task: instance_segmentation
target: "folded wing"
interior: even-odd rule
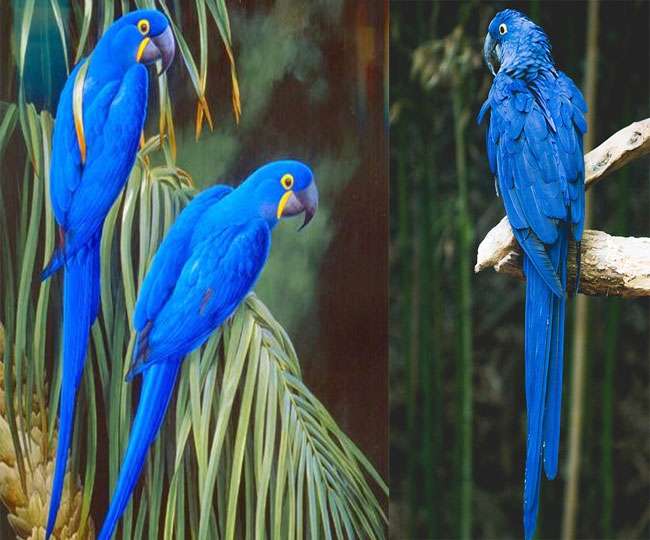
[[[144,323],[138,337],[138,345],[129,376],[133,376],[153,363],[184,356],[204,343],[212,332],[229,316],[253,287],[266,261],[270,247],[270,231],[264,219],[257,219],[242,225],[228,226],[216,231],[197,243],[183,266],[177,281],[168,297],[157,313],[150,313],[147,319],[139,319],[140,324]]]

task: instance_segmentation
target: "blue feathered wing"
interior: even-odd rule
[[[70,75],[60,98],[53,137],[51,177],[51,201],[55,216],[65,240],[63,251],[67,257],[73,254],[101,231],[105,217],[127,181],[134,163],[146,114],[148,95],[148,72],[144,66],[137,64],[129,69],[121,81],[111,81],[84,97],[83,122],[87,151],[86,162],[82,163],[72,109],[72,93],[78,65]],[[52,271],[63,265],[61,260]]]
[[[141,334],[147,323],[154,320],[159,311],[169,298],[190,255],[193,237],[199,222],[205,213],[216,203],[221,200],[233,190],[230,186],[222,185],[217,185],[202,192],[196,196],[192,200],[183,210],[165,236],[158,250],[154,256],[138,294],[133,320],[133,324],[136,331]],[[134,357],[139,356],[135,350]]]

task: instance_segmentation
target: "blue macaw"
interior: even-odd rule
[[[281,218],[305,213],[303,227],[314,217],[318,204],[318,193],[311,170],[301,162],[288,160],[270,163],[258,169],[236,189],[219,184],[199,194],[181,213],[165,237],[153,259],[138,295],[133,321],[137,333],[132,363],[127,379],[142,373],[143,380],[139,403],[130,433],[130,437],[110,506],[98,539],[109,540],[128,502],[140,474],[148,449],[155,439],[166,412],[183,359],[186,355],[206,342],[210,335],[232,314],[255,284],[267,260],[271,243],[271,232]]]
[[[490,119],[486,142],[490,167],[496,178],[497,194],[501,196],[514,235],[523,251],[523,266],[526,279],[525,342],[525,367],[528,434],[524,489],[524,528],[526,540],[534,535],[538,511],[542,457],[546,475],[550,480],[556,476],[559,450],[568,245],[570,239],[578,242],[577,255],[578,277],[580,273],[579,244],[583,231],[585,201],[584,180],[583,135],[586,131],[586,106],[583,96],[571,79],[555,67],[548,38],[542,29],[521,13],[508,9],[498,13],[490,23],[484,45],[485,60],[495,79],[479,114],[478,121],[490,110]]]
[[[99,41],[92,54],[77,65],[68,78],[59,100],[53,137],[51,173],[51,202],[59,230],[59,242],[49,263],[42,273],[42,279],[46,279],[59,269],[64,267],[63,334],[63,366],[60,399],[58,440],[55,469],[46,534],[48,539],[54,528],[62,491],[74,417],[76,393],[82,376],[90,329],[97,316],[99,304],[99,243],[105,217],[125,184],[134,163],[146,115],[149,83],[146,65],[161,59],[163,72],[172,63],[175,49],[173,34],[165,15],[153,10],[140,10],[127,14],[112,24]]]

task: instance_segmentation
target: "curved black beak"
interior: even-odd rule
[[[140,57],[139,61],[145,64],[149,64],[159,60],[163,61],[161,69],[158,73],[159,76],[168,70],[174,58],[175,52],[175,41],[171,27],[169,25],[161,34],[151,37],[145,47]]]
[[[498,53],[498,49],[499,45],[493,39],[489,33],[486,36],[484,44],[483,53],[484,59],[491,72],[494,77],[498,71],[500,67],[500,62]]]
[[[318,190],[314,181],[312,180],[308,187],[300,191],[292,193],[282,211],[282,217],[288,217],[295,216],[304,212],[304,221],[299,230],[302,230],[312,219],[317,212],[319,197]]]

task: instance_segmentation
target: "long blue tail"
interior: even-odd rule
[[[175,384],[180,367],[180,362],[172,360],[153,364],[143,373],[143,383],[137,411],[132,426],[126,454],[123,460],[117,485],[114,491],[109,509],[98,537],[99,540],[109,540],[121,516],[125,509],[138,480],[150,445],[154,442],[164,418]]]
[[[535,532],[539,503],[542,454],[547,478],[555,477],[557,470],[559,443],[562,384],[565,310],[566,297],[554,294],[533,266],[529,258],[524,257],[524,268],[526,279],[525,364],[528,432],[524,492],[524,521],[525,539],[530,540]],[[550,258],[562,284],[562,289],[566,289],[567,232],[564,228],[559,231],[558,241],[549,250]]]
[[[53,531],[61,499],[74,420],[76,395],[83,371],[91,326],[96,318],[99,302],[99,244],[94,242],[64,262],[64,272],[63,329],[62,375],[59,410],[59,426],[55,468],[46,533],[47,540]],[[59,261],[63,259],[55,253],[52,261]]]

